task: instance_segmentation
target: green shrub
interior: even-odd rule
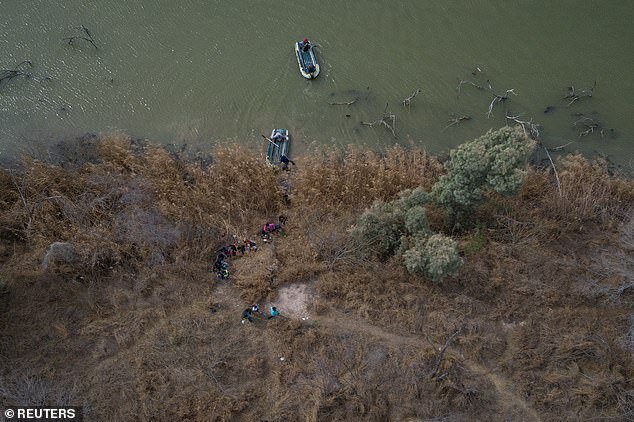
[[[437,282],[445,275],[457,269],[461,262],[454,241],[440,234],[433,234],[430,230],[425,208],[422,206],[430,201],[430,195],[421,188],[417,188],[413,191],[407,190],[402,192],[397,200],[388,203],[376,202],[360,216],[354,230],[355,234],[364,242],[369,245],[371,250],[384,259],[394,255],[402,256],[404,265],[410,273],[425,275]]]
[[[404,226],[403,215],[396,211],[394,203],[387,203],[376,201],[370,208],[365,211],[359,219],[353,233],[376,254],[383,258],[393,255],[399,245]]]
[[[524,167],[528,157],[535,147],[535,141],[528,138],[520,127],[504,127],[495,131],[490,131],[475,140],[461,145],[450,152],[450,160],[444,165],[448,173],[441,177],[432,190],[432,194],[437,204],[446,210],[450,225],[459,227],[467,225],[468,220],[472,212],[474,205],[481,201],[484,189],[490,189],[503,195],[512,194],[520,187],[526,174]]]

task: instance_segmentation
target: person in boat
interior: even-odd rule
[[[305,37],[302,43],[301,42],[301,47],[304,52],[306,52],[310,51],[311,45],[308,39],[306,38]]]
[[[273,141],[278,142],[283,141],[285,137],[283,136],[281,132],[276,132],[272,138]]]
[[[311,65],[308,65],[306,69],[307,73],[311,74],[315,72],[316,69],[314,65],[313,64],[309,64]]]
[[[295,165],[294,161],[290,160],[286,155],[282,155],[280,158],[280,160],[282,164],[281,168],[284,170],[288,170],[288,166],[290,162],[293,166]]]

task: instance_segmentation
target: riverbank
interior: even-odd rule
[[[313,151],[295,159],[297,166],[287,173],[267,166],[257,153],[237,144],[217,147],[210,156],[191,157],[120,136],[86,140],[54,163],[25,158],[19,170],[0,172],[1,308],[2,401],[9,403],[81,404],[91,419],[299,420],[435,418],[517,420],[609,417],[627,419],[633,412],[634,340],[632,262],[634,181],[613,175],[606,163],[572,155],[556,160],[561,193],[550,169],[530,168],[519,194],[505,197],[490,193],[476,211],[476,226],[453,235],[465,263],[458,273],[438,283],[407,273],[397,257],[382,261],[366,257],[348,230],[375,200],[392,201],[402,190],[422,187],[428,191],[445,171],[439,159],[418,148],[393,147],[381,154],[354,147],[343,150]],[[258,252],[231,260],[231,279],[219,283],[208,269],[219,247],[238,238],[256,237],[261,224],[287,215],[286,235],[260,245]],[[283,303],[301,300],[301,312],[243,327],[239,311],[253,302]],[[426,213],[433,231],[445,232],[443,211],[430,205]],[[289,288],[302,293],[289,300]]]

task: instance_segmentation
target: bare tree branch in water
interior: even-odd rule
[[[357,98],[353,99],[353,100],[345,102],[333,102],[329,103],[330,105],[339,106],[343,105],[348,106],[349,106],[355,103],[359,99]]]
[[[559,151],[563,149],[569,145],[573,143],[572,141],[567,143],[556,147],[548,148],[549,152],[550,151],[556,152]]]
[[[593,92],[597,84],[595,79],[594,84],[591,88],[584,88],[580,90],[576,90],[573,86],[568,87],[568,94],[561,100],[571,100],[568,102],[568,106],[572,105],[575,102],[581,99],[586,97],[590,98],[593,96]]]
[[[541,126],[533,122],[532,117],[529,121],[524,120],[520,120],[520,115],[506,115],[506,119],[514,122],[521,126],[525,134],[533,139],[537,140],[541,137],[540,128]]]
[[[422,93],[422,89],[418,88],[409,96],[405,98],[402,102],[403,106],[410,108],[412,100],[417,96]]]
[[[94,50],[98,50],[98,48],[91,33],[90,32],[85,26],[81,25],[80,30],[84,33],[81,35],[79,35],[63,38],[63,40],[68,41],[69,46],[70,45],[74,45],[74,41],[79,40],[83,40],[88,42],[96,49]]]
[[[491,117],[493,110],[496,104],[510,99],[511,94],[516,96],[518,95],[515,91],[515,89],[508,89],[502,94],[496,93],[491,84],[490,79],[486,81],[487,85],[488,86],[484,87],[470,80],[460,80],[459,84],[456,89],[460,94],[462,85],[470,85],[480,90],[486,90],[493,94],[493,98],[490,103],[488,110],[486,114],[488,119]]]
[[[32,75],[24,70],[26,64],[28,68],[32,68],[34,66],[30,60],[24,60],[12,69],[0,69],[0,84],[6,81],[7,82],[14,78],[22,76],[23,77],[30,78]]]
[[[395,124],[396,120],[396,116],[388,111],[388,105],[387,103],[383,114],[381,118],[373,122],[361,122],[362,125],[373,127],[378,125],[379,126],[385,126],[389,130],[390,130],[394,138],[398,140],[395,130],[396,126]]]
[[[604,131],[601,122],[587,116],[583,114],[578,114],[579,118],[573,124],[573,128],[577,129],[579,133],[580,138],[594,133],[596,129],[599,133],[603,139]]]
[[[447,129],[462,122],[463,121],[467,121],[472,119],[471,116],[465,115],[459,115],[453,114],[452,113],[451,118],[448,122],[448,124],[443,130]]]
[[[492,114],[494,106],[498,103],[503,102],[509,99],[511,94],[518,96],[514,89],[510,89],[506,90],[504,94],[501,95],[496,93],[493,89],[489,81],[488,81],[488,89],[494,96],[489,106],[487,113],[487,118],[489,118]]]
[[[562,195],[561,184],[556,167],[553,161],[548,149],[543,144],[540,140],[541,133],[540,132],[540,125],[534,123],[532,118],[529,120],[521,120],[519,115],[506,115],[506,119],[514,122],[521,126],[524,131],[525,135],[530,137],[538,142],[538,145],[542,147],[546,154],[554,173],[555,178],[557,185],[558,191],[561,198]]]
[[[478,89],[481,90],[485,89],[481,86],[469,80],[461,80],[460,79],[459,84],[456,88],[456,89],[460,94],[462,85],[466,85],[465,84],[473,86]]]

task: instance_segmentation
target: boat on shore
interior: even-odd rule
[[[320,71],[320,67],[315,54],[314,50],[314,46],[310,45],[309,51],[304,51],[304,41],[299,41],[295,43],[295,51],[300,72],[304,78],[309,79],[314,79],[318,76]]]
[[[266,138],[268,142],[266,157],[267,162],[272,165],[281,165],[281,156],[288,156],[290,144],[290,135],[287,129],[281,128],[277,128],[272,131],[270,138]]]

